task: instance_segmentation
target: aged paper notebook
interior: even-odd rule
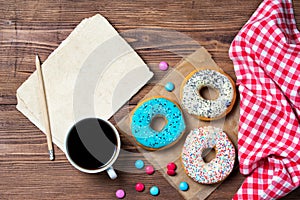
[[[105,18],[98,14],[90,18],[84,19],[47,59],[42,65],[52,133],[53,141],[60,149],[64,151],[63,145],[65,136],[71,126],[77,121],[85,117],[99,117],[108,119],[142,87],[150,80],[153,74],[143,61],[110,24]],[[17,109],[21,112],[33,123],[45,133],[42,115],[39,103],[37,72],[35,72],[17,89]]]

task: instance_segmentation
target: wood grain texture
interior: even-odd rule
[[[181,199],[179,193],[167,183],[160,173],[150,176],[134,169],[134,161],[141,157],[133,146],[125,137],[121,135],[123,152],[115,166],[120,177],[112,182],[105,173],[94,175],[83,174],[74,169],[67,161],[63,153],[55,146],[56,161],[52,162],[48,160],[46,137],[20,113],[16,109],[16,90],[29,76],[35,69],[34,54],[39,53],[41,60],[45,60],[50,54],[70,33],[82,19],[100,13],[107,18],[120,33],[139,28],[161,28],[175,31],[185,34],[205,47],[212,55],[217,64],[235,80],[232,63],[228,56],[228,49],[233,38],[255,10],[259,4],[260,0],[195,0],[178,1],[144,0],[140,1],[120,0],[76,0],[58,0],[54,1],[40,0],[22,0],[8,1],[0,0],[0,74],[0,194],[0,199],[114,199],[114,192],[120,188],[124,188],[127,193],[126,199]],[[164,73],[157,69],[157,64],[162,60],[167,60],[172,67],[182,58],[174,53],[154,48],[138,49],[140,55],[154,72],[155,76],[151,83],[146,86],[125,106],[117,113],[115,117],[121,117],[136,105],[139,100],[151,89],[155,82],[163,77]],[[231,199],[245,178],[236,170],[230,176],[208,199]],[[162,193],[156,198],[150,196],[148,190],[151,185],[158,185]],[[140,181],[146,185],[146,190],[141,193],[136,192],[134,188],[135,183]],[[294,8],[297,22],[300,22],[300,1],[294,1]],[[181,49],[185,51],[191,51],[194,47],[188,45],[179,45],[174,41],[174,49]],[[285,197],[285,199],[299,199],[300,188]],[[128,42],[132,42],[130,37],[125,37]],[[147,39],[140,36],[140,40]]]

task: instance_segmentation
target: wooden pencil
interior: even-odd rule
[[[54,154],[53,150],[52,137],[50,123],[48,107],[47,101],[45,88],[44,79],[41,68],[39,56],[37,54],[36,57],[36,66],[38,78],[38,84],[40,89],[39,93],[40,105],[42,110],[45,128],[47,140],[48,148],[49,152],[50,160],[54,160]]]

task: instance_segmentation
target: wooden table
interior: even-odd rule
[[[52,162],[48,158],[46,138],[29,120],[16,110],[16,90],[29,76],[35,70],[34,53],[39,53],[41,60],[45,60],[50,53],[64,40],[82,19],[100,13],[106,17],[119,32],[139,28],[159,27],[180,32],[192,38],[204,46],[212,54],[215,61],[228,73],[235,79],[232,63],[228,56],[228,50],[231,42],[239,30],[259,5],[260,0],[224,0],[220,1],[202,0],[177,1],[145,0],[137,2],[104,0],[52,1],[42,0],[6,1],[0,0],[1,19],[0,24],[0,145],[0,199],[114,199],[116,190],[123,187],[127,192],[126,199],[155,199],[149,195],[148,190],[151,185],[158,185],[162,192],[156,199],[181,199],[179,193],[157,172],[151,176],[145,174],[118,171],[119,176],[117,180],[111,181],[105,173],[94,175],[85,174],[77,171],[68,163],[64,154],[55,146],[56,161]],[[154,80],[159,80],[164,74],[154,67],[161,60],[167,60],[172,67],[182,58],[169,52],[151,48],[137,51],[141,56],[151,67],[155,74]],[[208,199],[230,199],[238,189],[244,178],[236,169],[230,176]],[[126,107],[132,108],[151,88],[154,84],[149,84],[132,99]],[[139,157],[139,153],[132,153],[130,158],[119,158],[125,159],[129,169],[134,170],[134,161]],[[139,193],[135,191],[134,186],[137,181],[143,182],[147,187],[147,191]],[[123,149],[135,152],[135,148],[122,135]],[[297,20],[300,21],[300,2],[295,0],[294,5]],[[299,199],[300,189],[297,189],[286,197],[286,199]]]

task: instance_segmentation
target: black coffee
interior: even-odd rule
[[[100,168],[106,164],[111,160],[113,156],[116,151],[117,146],[117,139],[114,131],[110,125],[106,122],[102,120],[94,118],[89,118],[78,122],[72,128],[67,139],[66,145],[69,156],[77,165],[85,169],[91,170]]]

